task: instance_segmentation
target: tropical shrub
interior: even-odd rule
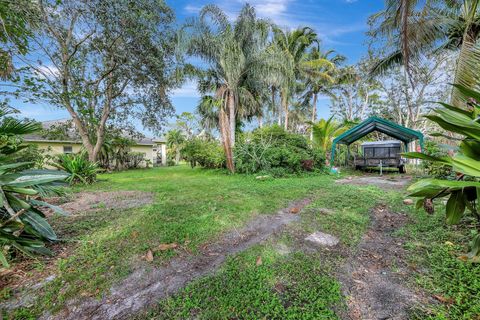
[[[313,150],[309,145],[306,139],[302,135],[289,133],[279,126],[262,128],[258,129],[249,134],[243,135],[239,140],[235,148],[235,165],[238,172],[245,173],[272,172],[277,176],[287,174],[298,173],[304,171],[311,171],[322,166],[324,162],[324,157],[320,156],[318,150]]]
[[[204,140],[200,138],[193,138],[185,143],[182,150],[183,156],[187,162],[189,162],[192,168],[198,165],[207,168],[215,169],[216,168],[225,168],[225,157],[223,149],[221,145],[217,141],[213,140]]]
[[[127,155],[127,166],[132,169],[139,168],[141,163],[144,161],[145,161],[145,154],[141,152],[128,152]]]
[[[453,174],[451,166],[442,163],[438,163],[433,161],[424,160],[422,162],[422,166],[426,171],[427,175],[437,178],[445,178],[445,179],[449,177]],[[426,140],[424,148],[424,154],[438,158],[447,156],[448,152],[440,147],[438,144],[430,140]]]
[[[175,165],[178,165],[180,161],[181,155],[181,151],[186,140],[184,135],[182,131],[179,129],[173,129],[168,132],[166,137],[169,150],[175,153]]]
[[[446,223],[451,224],[458,224],[468,211],[478,220],[472,232],[474,234],[469,257],[480,256],[480,142],[480,93],[455,84],[456,89],[465,96],[470,98],[465,109],[453,106],[442,102],[442,106],[435,109],[433,114],[425,116],[446,130],[455,133],[463,137],[458,154],[450,156],[437,157],[415,152],[407,153],[406,157],[422,159],[433,162],[437,164],[450,166],[456,174],[455,180],[445,180],[433,178],[420,180],[409,188],[413,196],[422,197],[417,203],[417,208],[422,206],[431,213],[434,209],[433,199],[448,197],[446,205]]]
[[[88,160],[86,153],[79,153],[77,154],[63,154],[58,156],[57,161],[53,163],[55,167],[68,173],[69,177],[66,179],[71,185],[79,183],[88,184],[95,183],[97,174],[99,172],[99,168],[97,163],[93,163]]]
[[[8,267],[8,257],[18,252],[31,256],[35,254],[48,254],[52,253],[45,247],[45,242],[57,240],[57,236],[45,218],[42,208],[49,207],[58,213],[64,213],[61,209],[41,200],[42,197],[57,195],[63,191],[58,185],[68,177],[67,173],[50,170],[23,170],[32,166],[33,162],[21,162],[13,163],[9,161],[17,152],[28,147],[22,144],[21,135],[33,133],[41,128],[39,124],[35,122],[16,119],[8,116],[15,111],[3,105],[0,109],[0,262],[4,267]]]

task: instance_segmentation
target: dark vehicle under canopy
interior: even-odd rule
[[[421,150],[423,150],[423,135],[421,132],[407,128],[387,120],[376,117],[371,117],[335,138],[332,145],[331,162],[333,164],[335,157],[335,152],[337,144],[342,144],[346,145],[349,154],[349,146],[354,142],[364,137],[370,133],[375,131],[380,132],[398,140],[366,142],[362,144],[362,151],[363,156],[354,160],[354,164],[356,168],[362,168],[382,165],[385,167],[398,167],[401,172],[405,172],[404,163],[401,157],[401,151],[408,151],[408,146],[412,141],[419,140]]]

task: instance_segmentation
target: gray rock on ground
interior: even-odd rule
[[[338,244],[340,240],[336,237],[332,235],[318,231],[311,234],[307,237],[306,236],[305,240],[321,246],[334,246]]]

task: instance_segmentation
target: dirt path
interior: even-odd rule
[[[362,185],[360,186],[369,185],[374,185],[380,188],[385,189],[383,188],[390,189],[399,189],[403,188],[411,181],[411,177],[403,175],[399,176],[386,175],[382,176],[378,175],[370,175],[349,177],[343,179],[339,179],[334,182],[342,184]]]
[[[294,203],[288,207],[281,210],[276,215],[261,215],[249,222],[244,228],[230,232],[214,243],[203,247],[199,255],[181,255],[169,261],[164,267],[155,269],[140,268],[119,284],[111,288],[110,293],[99,300],[92,298],[68,301],[65,308],[53,316],[46,313],[41,319],[123,319],[147,309],[155,304],[161,299],[176,292],[185,286],[188,282],[211,273],[220,267],[228,256],[242,251],[266,239],[273,234],[279,232],[283,227],[292,222],[300,219],[298,213],[311,202],[308,198]]]
[[[427,299],[420,293],[414,292],[405,285],[406,276],[410,271],[405,262],[405,253],[400,239],[393,237],[392,233],[407,223],[409,218],[405,215],[389,212],[385,207],[381,206],[373,209],[371,214],[372,220],[371,226],[363,238],[354,256],[350,257],[338,277],[342,284],[344,293],[347,298],[349,311],[345,318],[356,320],[403,319],[407,319],[409,309]]]

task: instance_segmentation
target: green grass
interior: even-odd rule
[[[329,273],[322,263],[321,256],[298,253],[294,253],[287,256],[280,256],[272,247],[258,246],[228,260],[220,272],[213,276],[207,277],[197,281],[188,286],[177,295],[169,299],[162,301],[156,311],[149,314],[147,318],[160,319],[185,319],[189,318],[206,319],[338,319],[334,309],[342,304],[342,297],[339,284]],[[263,262],[261,266],[256,265],[256,256],[262,256]],[[147,317],[141,315],[139,319]]]
[[[379,188],[344,185],[338,185],[329,180],[327,185],[312,193],[313,201],[303,212],[301,222],[290,226],[281,234],[271,238],[265,243],[257,245],[236,256],[229,259],[219,272],[208,277],[195,281],[171,298],[159,302],[158,306],[146,315],[139,315],[138,319],[304,319],[339,319],[346,307],[339,283],[333,275],[335,270],[341,266],[348,252],[355,250],[355,246],[368,226],[369,218],[369,209],[382,201],[385,195]],[[323,250],[319,251],[305,250],[300,240],[312,231],[323,230],[339,236],[341,240],[340,250]],[[289,247],[292,253],[288,254],[279,252],[278,247]],[[256,258],[262,257],[262,265],[256,266]]]
[[[415,284],[430,293],[446,299],[448,303],[440,303],[428,306],[422,310],[418,310],[414,317],[420,319],[476,319],[480,318],[480,264],[463,261],[458,258],[468,252],[468,243],[471,238],[470,233],[471,227],[468,227],[468,220],[457,226],[446,226],[445,221],[444,207],[438,206],[435,215],[431,216],[421,211],[412,213],[414,221],[401,231],[401,235],[408,239],[406,247],[410,254],[408,259],[419,271],[413,277]]]
[[[101,296],[115,282],[125,277],[138,265],[147,263],[141,258],[147,251],[161,243],[177,242],[195,253],[201,244],[213,241],[224,232],[241,226],[256,215],[273,213],[292,201],[309,197],[313,201],[302,213],[302,222],[291,225],[282,233],[237,255],[228,258],[225,264],[216,273],[193,282],[173,296],[161,302],[146,315],[141,313],[137,318],[172,319],[194,318],[199,319],[336,319],[342,316],[345,309],[344,299],[334,273],[355,250],[369,224],[369,210],[377,204],[385,204],[396,210],[410,213],[413,222],[398,232],[398,236],[405,238],[410,262],[420,272],[412,273],[412,285],[453,300],[453,304],[428,306],[411,314],[414,319],[471,319],[480,313],[480,266],[458,260],[457,256],[465,252],[469,235],[466,227],[445,227],[442,212],[430,217],[402,204],[404,193],[394,190],[387,192],[374,187],[336,184],[332,175],[310,175],[277,179],[257,180],[254,176],[228,175],[221,171],[194,169],[181,167],[147,169],[100,175],[101,182],[87,187],[76,187],[76,191],[101,191],[132,190],[154,193],[154,202],[139,208],[120,210],[103,210],[71,217],[57,217],[53,222],[56,230],[74,244],[75,249],[69,257],[59,260],[56,272],[57,278],[48,284],[34,308],[17,310],[11,317],[21,319],[34,318],[46,309],[55,310],[61,308],[68,298],[82,296]],[[317,229],[340,237],[340,250],[309,251],[298,245],[298,240]],[[175,250],[155,254],[153,265],[158,265],[175,255]],[[11,294],[7,287],[1,294],[5,298]],[[262,265],[256,266],[257,256],[262,256]],[[279,247],[286,247],[291,253],[285,254]],[[454,246],[446,245],[446,241],[454,242]]]
[[[57,278],[48,285],[39,307],[54,310],[62,306],[66,299],[79,295],[90,296],[101,295],[115,282],[129,274],[137,264],[143,263],[142,256],[150,249],[161,243],[175,242],[186,245],[194,253],[199,245],[212,240],[224,231],[240,226],[257,214],[270,214],[287,205],[290,201],[307,197],[322,189],[331,187],[333,178],[325,175],[317,175],[260,181],[251,176],[237,175],[228,175],[218,171],[209,171],[182,167],[158,168],[147,170],[135,170],[111,174],[100,175],[100,182],[89,187],[77,187],[75,191],[95,191],[134,190],[154,193],[154,203],[140,208],[120,210],[104,210],[94,214],[89,213],[75,218],[56,218],[54,225],[76,243],[76,249],[70,257],[59,260]],[[156,253],[154,263],[158,264],[172,256],[174,251]]]

